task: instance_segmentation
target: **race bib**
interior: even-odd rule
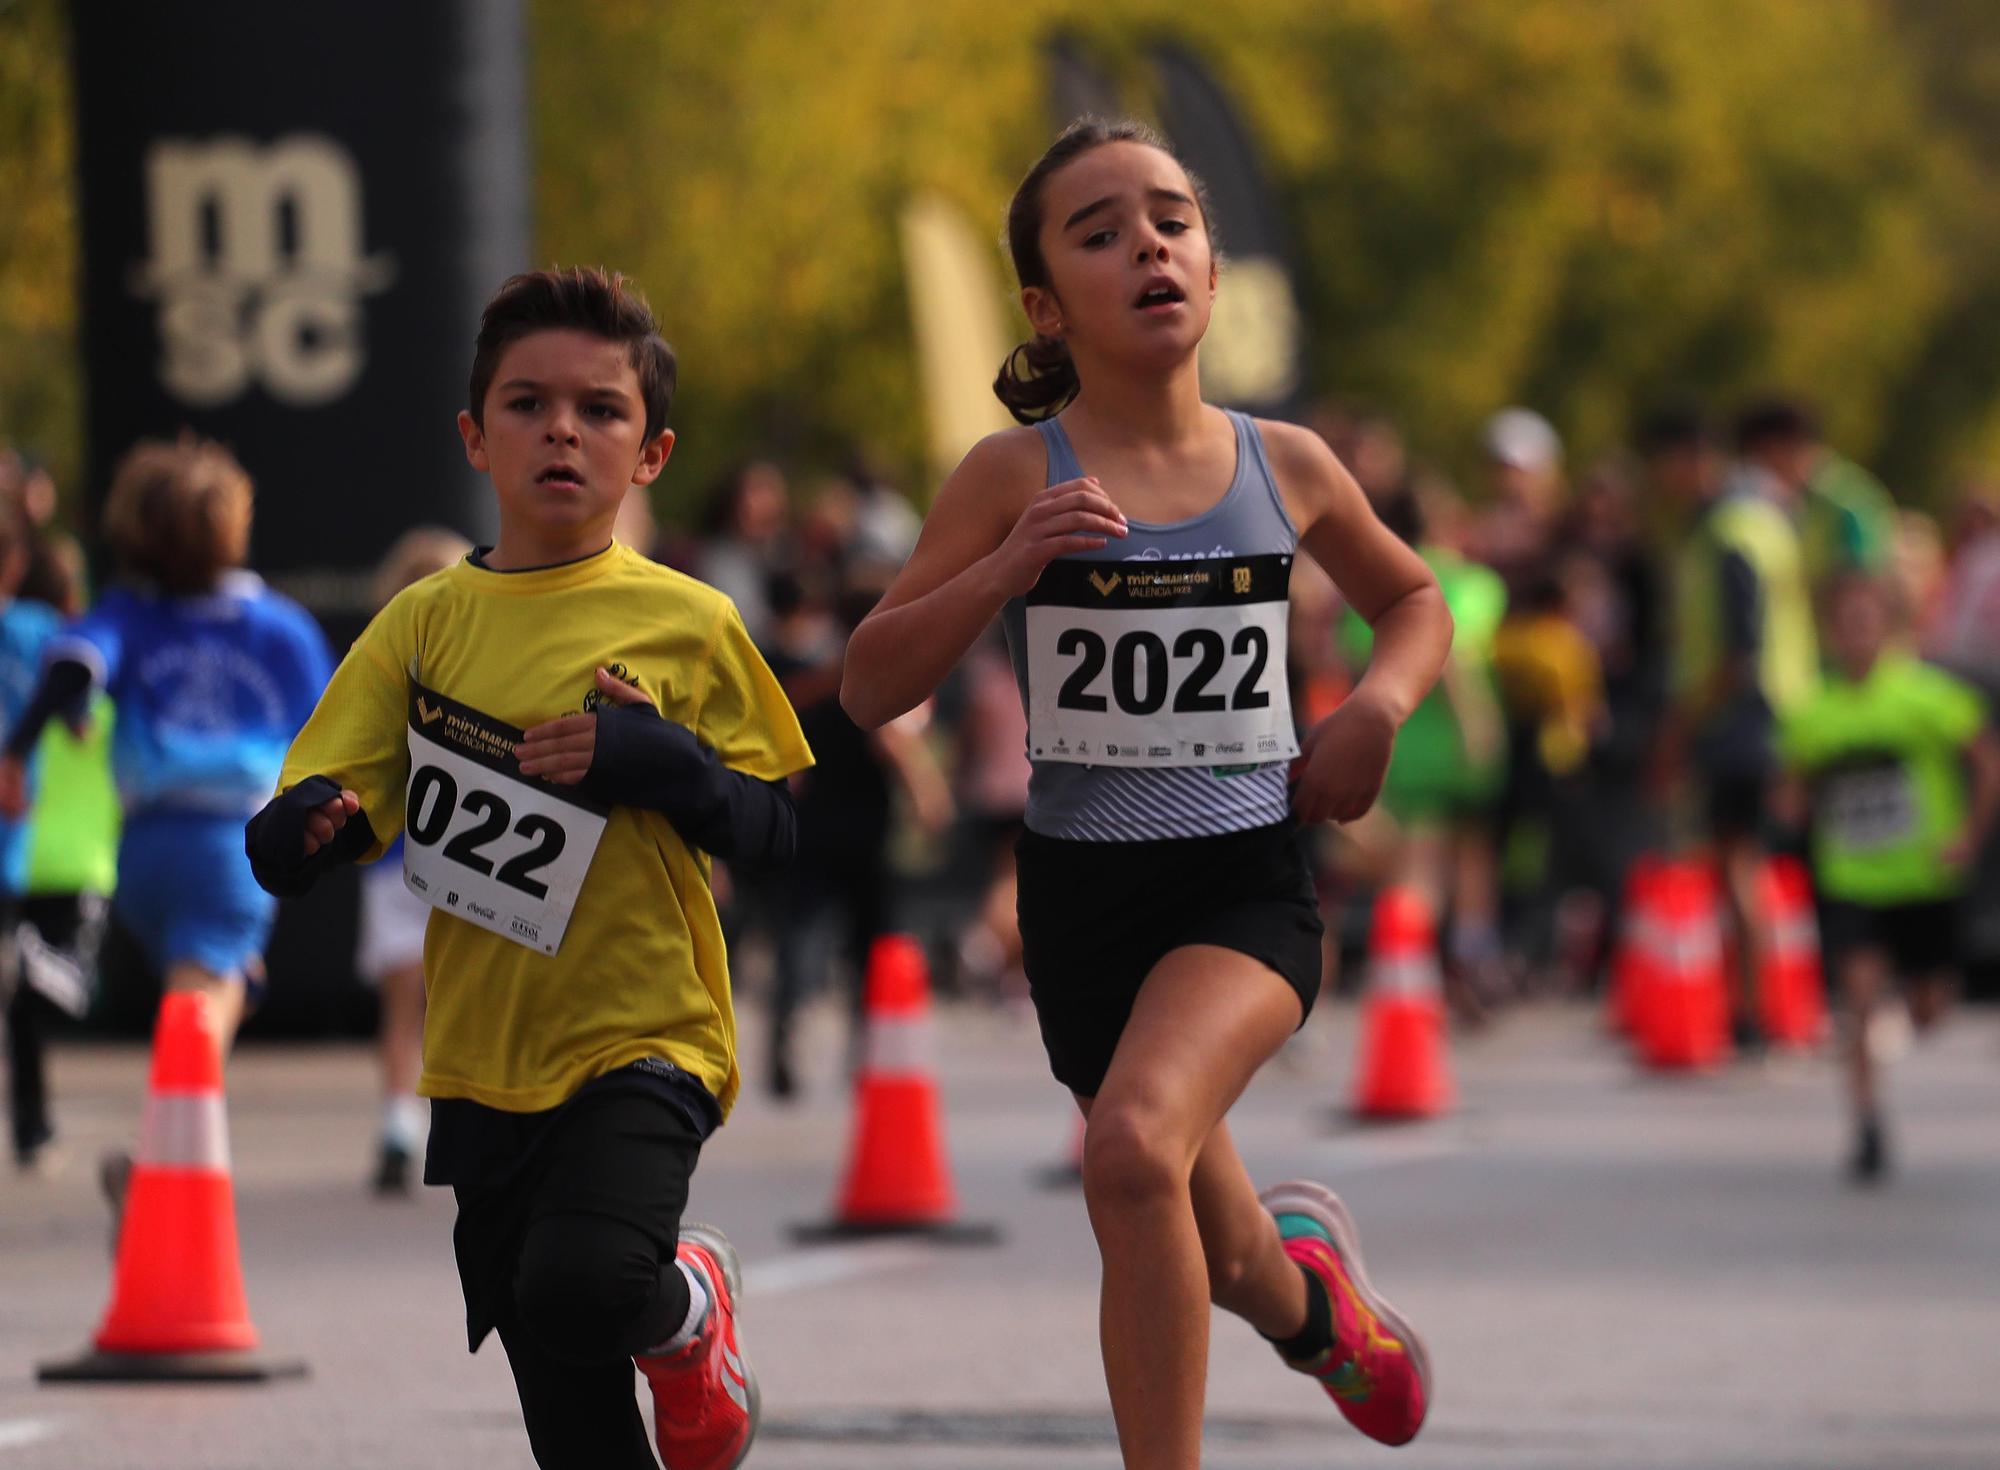
[[[569,788],[520,773],[516,752],[523,732],[426,688],[411,679],[408,710],[410,777],[406,794],[403,876],[407,887],[428,904],[545,955],[556,954],[606,823],[608,808]]]
[[[1916,834],[1917,814],[1914,789],[1908,772],[1899,762],[1842,769],[1826,778],[1820,814],[1834,843],[1848,852],[1867,853],[1900,844]]]
[[[1180,561],[1053,561],[1026,597],[1030,755],[1037,760],[1124,767],[1181,767],[1257,765],[1289,759],[1298,752],[1289,703],[1285,661],[1291,556],[1273,554]]]

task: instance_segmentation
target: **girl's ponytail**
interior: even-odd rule
[[[1067,346],[1062,340],[1039,335],[1015,347],[1002,363],[992,389],[1018,423],[1031,424],[1056,416],[1074,399],[1081,385]]]

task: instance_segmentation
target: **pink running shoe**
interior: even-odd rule
[[[1323,1284],[1332,1310],[1335,1345],[1310,1361],[1287,1361],[1289,1367],[1316,1378],[1349,1422],[1369,1437],[1392,1446],[1406,1444],[1418,1434],[1429,1407],[1431,1375],[1426,1347],[1411,1325],[1372,1289],[1362,1263],[1356,1231],[1348,1211],[1332,1191],[1309,1181],[1290,1181],[1267,1190],[1260,1199],[1278,1223],[1286,1254]]]
[[[635,1361],[648,1380],[654,1397],[656,1442],[666,1470],[734,1470],[748,1454],[760,1421],[760,1396],[756,1378],[738,1349],[734,1313],[741,1285],[739,1258],[722,1233],[708,1225],[690,1224],[682,1227],[678,1258],[703,1279],[710,1298],[710,1311],[694,1341],[670,1356],[636,1356]]]

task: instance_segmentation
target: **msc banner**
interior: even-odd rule
[[[373,562],[403,528],[424,520],[480,532],[491,514],[455,435],[480,304],[495,284],[527,261],[528,210],[520,0],[359,0],[339,6],[292,6],[240,0],[169,6],[73,0],[83,219],[91,497],[101,499],[113,463],[135,438],[191,428],[229,443],[259,485],[254,564],[277,585],[299,597],[339,633],[359,625]]]
[[[462,405],[480,306],[497,282],[529,261],[522,0],[356,0],[333,6],[226,0],[143,5],[133,0],[71,0],[79,135],[90,504],[101,504],[113,464],[135,439],[192,429],[230,444],[259,487],[252,565],[315,612],[341,648],[369,615],[373,567],[392,540],[413,523],[443,523],[475,536],[491,530],[490,493],[466,463],[452,420]],[[268,959],[272,985],[255,1023],[264,1030],[321,1032],[355,1024],[353,942],[358,884],[346,869],[282,911]],[[155,997],[137,949],[115,936],[105,952],[103,1020],[147,1030]]]

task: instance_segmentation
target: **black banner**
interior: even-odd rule
[[[191,428],[229,443],[259,486],[253,565],[320,614],[337,636],[366,615],[369,574],[387,545],[412,523],[439,522],[473,534],[491,527],[490,493],[466,463],[452,419],[462,405],[479,308],[495,285],[529,258],[521,0],[355,0],[343,5],[302,6],[243,0],[156,4],[76,0],[73,6],[82,202],[91,503],[100,503],[113,464],[135,438]]]
[[[441,523],[479,537],[493,526],[490,488],[466,463],[453,420],[463,404],[480,307],[499,281],[528,262],[529,199],[521,0],[354,0],[338,5],[271,4],[269,0],[72,0],[82,212],[90,506],[100,506],[113,465],[135,439],[193,429],[229,444],[258,484],[252,566],[315,611],[341,650],[368,614],[376,561],[411,524]],[[344,868],[282,912],[269,954],[270,993],[254,1024],[261,1030],[324,1032],[366,1021],[367,1001],[352,979],[356,875]],[[145,1029],[153,1008],[143,955],[117,937],[104,953],[100,1018]]]
[[[1289,234],[1251,137],[1208,67],[1189,51],[1163,44],[1149,53],[1161,88],[1162,122],[1184,163],[1206,182],[1217,220],[1225,261],[1223,283],[1201,358],[1204,391],[1212,400],[1265,416],[1297,419],[1307,391],[1304,350],[1306,340]]]

